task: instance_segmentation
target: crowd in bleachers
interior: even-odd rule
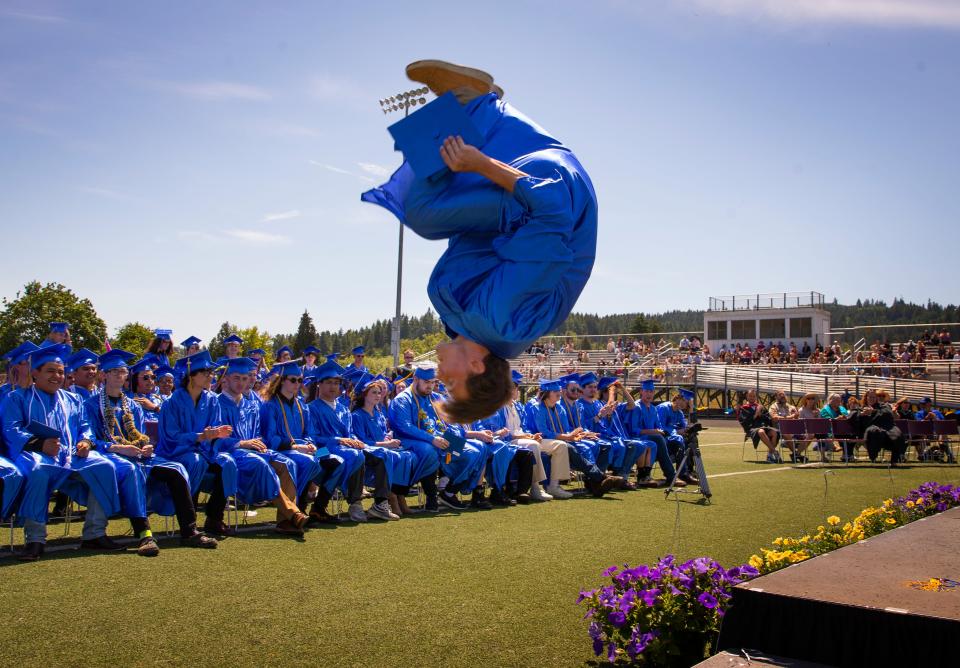
[[[215,361],[193,336],[174,346],[170,330],[160,330],[142,358],[117,348],[100,354],[84,348],[72,350],[68,324],[52,322],[49,337],[39,345],[27,341],[6,353],[7,381],[0,389],[0,516],[24,526],[24,544],[17,559],[33,562],[44,554],[49,516],[68,513],[74,505],[85,506],[81,547],[93,551],[119,551],[126,547],[106,534],[111,516],[129,519],[138,554],[155,557],[160,550],[150,526],[149,515],[176,516],[182,545],[209,549],[237,531],[224,520],[227,504],[275,506],[277,533],[299,537],[312,524],[338,524],[343,518],[330,507],[342,499],[350,522],[394,521],[415,512],[479,509],[571,498],[565,483],[580,482],[586,492],[598,497],[617,490],[697,484],[696,476],[678,463],[699,426],[686,424],[691,391],[680,389],[669,400],[654,405],[655,383],[645,380],[636,397],[613,377],[571,373],[558,380],[541,380],[526,402],[520,400],[521,375],[513,372],[514,400],[487,418],[471,424],[453,424],[443,411],[447,396],[432,367],[414,365],[415,351],[405,351],[404,364],[379,375],[364,366],[365,350],[359,345],[346,366],[312,346],[298,352],[284,346],[270,355],[262,349],[245,350],[239,335],[224,338],[225,354]],[[415,511],[406,501],[412,489],[421,489],[423,504]],[[207,494],[202,525],[197,521],[201,494]],[[654,466],[665,476],[654,479]]]

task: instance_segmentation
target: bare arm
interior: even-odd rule
[[[512,194],[516,183],[519,179],[529,175],[506,164],[487,156],[475,147],[465,144],[460,136],[447,138],[440,149],[441,156],[448,168],[455,172],[475,172],[487,178]]]

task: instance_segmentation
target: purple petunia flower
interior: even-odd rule
[[[593,638],[593,650],[595,655],[599,657],[602,652],[603,648],[603,641],[598,638]]]
[[[614,663],[616,660],[616,650],[617,648],[615,643],[612,642],[608,644],[608,649],[607,658],[610,663]]]
[[[653,588],[651,589],[644,590],[639,594],[645,604],[649,607],[653,607],[654,606],[661,591],[659,588]]]
[[[608,613],[607,618],[610,623],[617,628],[621,628],[626,622],[626,616],[621,610],[616,610]]]
[[[716,608],[718,603],[717,599],[713,596],[706,592],[702,592],[697,598],[698,602],[706,608],[711,610]]]

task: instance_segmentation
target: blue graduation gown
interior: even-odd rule
[[[678,429],[684,429],[687,425],[683,411],[675,410],[671,401],[666,401],[656,405],[656,410],[663,430],[667,433],[666,440],[669,442],[674,442],[682,447],[685,442],[683,435],[678,433]]]
[[[224,420],[234,428],[233,436],[239,440],[262,439],[261,420],[261,408],[262,402],[254,392],[242,397],[239,404],[232,401],[228,395],[220,393],[221,413]],[[279,462],[285,466],[293,479],[296,480],[297,467],[293,460],[281,453],[268,448],[264,453],[251,451],[266,462]]]
[[[339,438],[354,438],[351,426],[351,415],[348,407],[339,401],[334,401],[336,408],[332,408],[321,399],[317,399],[307,405],[308,411],[308,434],[315,444],[327,448],[330,453],[343,459],[343,465],[337,469],[337,474],[331,477],[327,484],[330,491],[339,487],[346,498],[349,493],[348,479],[364,466],[364,458],[363,451],[340,444]]]
[[[643,430],[661,428],[659,415],[654,405],[646,406],[641,402],[636,402],[633,409],[629,409],[627,402],[621,402],[618,406],[617,411],[626,434],[632,439],[640,441],[651,450],[651,461],[655,460],[657,455],[657,443],[647,434],[639,433]]]
[[[24,476],[14,464],[14,463],[0,454],[0,478],[3,482],[3,493],[0,499],[0,520],[5,520],[13,510],[14,503],[25,480]]]
[[[8,456],[25,478],[20,506],[17,512],[18,518],[46,523],[50,495],[55,490],[61,490],[82,505],[87,505],[89,493],[93,493],[107,517],[118,514],[121,510],[115,465],[95,450],[91,450],[85,458],[76,457],[78,442],[85,439],[93,442],[93,437],[81,399],[77,395],[61,389],[51,395],[32,387],[14,390],[3,401],[3,434]],[[31,421],[41,422],[60,431],[63,436],[59,453],[54,458],[25,448],[34,436],[26,429]]]
[[[128,393],[128,396],[132,398],[145,398],[159,407],[158,411],[148,411],[144,409],[143,410],[145,421],[150,422],[155,422],[159,420],[159,413],[165,400],[157,393],[146,394],[142,393]]]
[[[165,459],[157,455],[151,457],[134,459],[123,455],[107,452],[107,448],[114,443],[114,438],[125,434],[122,406],[119,401],[115,403],[108,398],[109,403],[114,413],[118,433],[111,435],[107,433],[105,421],[101,412],[101,397],[99,393],[87,399],[84,405],[92,428],[97,449],[115,464],[118,472],[124,472],[130,481],[126,487],[118,480],[123,514],[129,517],[145,517],[149,511],[165,516],[173,516],[176,511],[167,485],[151,479],[149,473],[156,466],[177,471],[189,483],[189,477],[185,468],[179,463]],[[128,403],[135,427],[140,433],[144,433],[144,412],[138,404],[128,399]]]
[[[554,439],[558,433],[567,433],[573,430],[569,416],[561,400],[553,408],[549,408],[544,404],[533,399],[528,402],[527,412],[531,430],[540,434],[545,438]],[[605,457],[609,447],[609,443],[583,439],[583,440],[568,443],[588,465],[596,465],[598,456]]]
[[[196,440],[198,436],[206,427],[215,427],[224,424],[217,395],[207,390],[203,390],[195,404],[186,388],[177,388],[163,405],[159,417],[159,438],[154,452],[159,456],[182,464],[187,471],[192,494],[196,495],[200,490],[210,463],[215,460],[216,442]],[[232,472],[224,469],[224,488],[228,482],[227,478]]]
[[[530,175],[517,181],[512,195],[478,174],[449,172],[433,181],[417,177],[405,161],[386,184],[362,194],[362,200],[383,206],[396,215],[402,223],[426,239],[449,239],[448,248],[436,265],[428,285],[429,296],[449,335],[460,334],[489,348],[495,354],[506,359],[516,357],[541,336],[550,332],[567,317],[588,279],[594,262],[597,225],[597,200],[591,181],[576,157],[556,139],[491,93],[473,100],[464,107],[485,140],[481,151]]]
[[[412,477],[417,460],[416,455],[410,450],[387,448],[375,444],[387,440],[388,425],[386,416],[379,408],[375,409],[373,415],[369,414],[363,408],[358,408],[351,413],[351,424],[356,438],[364,442],[367,446],[367,451],[384,461],[388,482],[391,486],[398,485],[407,487],[416,482]]]
[[[261,438],[270,450],[281,454],[293,462],[296,471],[294,478],[297,488],[298,496],[302,494],[310,482],[324,485],[325,479],[317,457],[291,449],[290,444],[295,443],[302,444],[307,443],[314,444],[308,435],[308,408],[299,396],[289,403],[277,396],[269,401],[265,401],[260,404],[260,430]],[[334,457],[341,464],[340,458]]]

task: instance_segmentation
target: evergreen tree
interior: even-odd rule
[[[307,310],[305,309],[300,319],[297,331],[294,336],[292,348],[293,348],[295,357],[301,355],[303,350],[309,346],[316,346],[319,342],[319,336],[312,319]]]

